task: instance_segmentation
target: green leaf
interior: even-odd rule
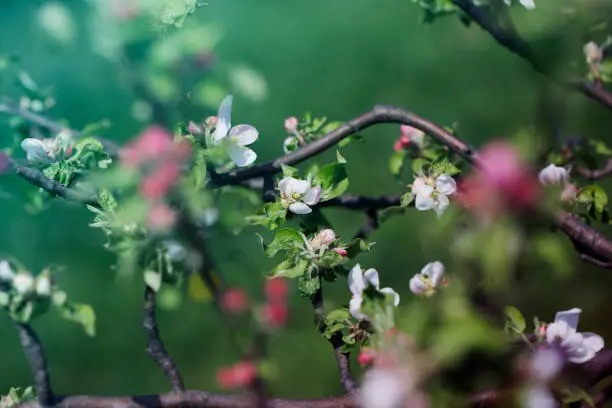
[[[406,207],[410,206],[410,205],[415,198],[415,194],[411,193],[413,192],[410,192],[406,193],[401,196],[401,206],[405,208]]]
[[[96,319],[94,310],[89,305],[77,303],[66,302],[60,309],[60,312],[63,318],[81,324],[87,335],[91,336],[95,336],[95,321]]]
[[[327,314],[326,319],[326,320],[328,324],[332,324],[333,322],[344,321],[350,319],[350,313],[348,309],[344,308],[340,308],[332,311]]]
[[[507,324],[514,330],[519,333],[523,333],[526,327],[526,323],[524,318],[520,311],[516,307],[510,306],[505,306],[504,310],[507,320]]]
[[[401,150],[393,153],[389,161],[389,170],[391,174],[397,177],[401,173],[406,155],[406,150]]]
[[[294,229],[289,229],[287,228],[278,230],[275,234],[273,241],[268,244],[265,248],[266,255],[270,257],[275,256],[278,251],[283,250],[291,251],[292,250],[299,250],[305,247],[304,239],[300,232]]]
[[[143,274],[144,280],[147,286],[153,290],[153,291],[158,292],[161,286],[162,282],[162,274],[157,271],[151,270],[145,270]]]
[[[206,162],[206,154],[205,149],[197,148],[193,155],[193,160],[191,170],[191,174],[194,185],[198,190],[203,187],[206,180],[207,171]]]
[[[295,168],[284,164],[281,164],[281,168],[283,176],[284,177],[293,177],[297,174],[298,170],[298,169]]]
[[[305,271],[308,264],[306,260],[299,258],[291,260],[286,260],[282,262],[273,269],[271,273],[271,277],[276,277],[295,278],[303,276]]]
[[[597,185],[586,185],[579,193],[577,198],[580,203],[586,206],[588,212],[593,218],[600,221],[604,221],[607,217],[608,207],[607,209],[608,197],[604,189]]]
[[[358,255],[363,252],[370,252],[371,248],[375,243],[370,243],[362,239],[358,238],[351,241],[346,249],[347,251],[347,257],[351,259],[355,258]]]
[[[430,165],[430,161],[426,159],[420,158],[418,158],[412,161],[412,171],[414,176],[416,177],[421,175],[425,172],[425,168]]]
[[[348,187],[349,182],[344,163],[332,163],[322,167],[318,172],[314,179],[314,184],[318,184],[321,186],[322,190],[321,196],[322,200],[327,200],[339,196],[345,192]]]
[[[305,297],[312,297],[320,288],[320,279],[317,277],[313,277],[306,274],[302,274],[298,280],[298,288],[301,295]]]

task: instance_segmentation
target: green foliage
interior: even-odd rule
[[[580,205],[584,207],[587,217],[596,221],[604,223],[609,223],[610,219],[608,207],[608,195],[602,187],[592,184],[594,185],[587,185],[581,189],[577,196],[577,200]]]
[[[512,306],[505,306],[504,310],[506,317],[505,330],[519,335],[523,334],[526,327],[525,319],[521,313],[516,307]]]
[[[426,24],[430,24],[437,20],[438,18],[454,14],[457,12],[457,7],[449,0],[413,0],[413,2],[418,4],[423,9],[423,13],[422,22]]]
[[[11,387],[6,395],[0,396],[0,407],[7,408],[20,405],[36,399],[34,387],[29,386],[24,389],[17,387]]]
[[[331,163],[320,168],[314,177],[314,183],[320,185],[322,189],[321,200],[324,201],[340,196],[345,192],[349,184],[348,176],[346,172],[346,168],[344,163]]]

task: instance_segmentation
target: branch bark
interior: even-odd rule
[[[156,292],[148,286],[146,286],[145,293],[144,310],[144,314],[142,323],[147,335],[148,341],[146,350],[149,355],[162,370],[170,382],[172,387],[173,392],[178,393],[185,390],[182,378],[178,369],[166,349],[160,336],[157,323],[156,312]]]
[[[44,351],[36,333],[30,325],[25,323],[15,323],[19,333],[19,339],[29,361],[30,366],[34,376],[38,405],[42,407],[51,406],[54,398],[50,382],[49,372]]]
[[[606,163],[603,168],[592,170],[587,168],[581,167],[577,167],[577,172],[584,177],[590,180],[599,180],[608,177],[612,175],[612,159],[608,159]]]

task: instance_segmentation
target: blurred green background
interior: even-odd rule
[[[262,0],[212,0],[186,19],[190,26],[214,23],[223,35],[214,47],[215,60],[246,66],[262,75],[267,85],[266,97],[256,100],[237,94],[234,103],[234,123],[250,123],[261,131],[256,147],[260,162],[282,154],[283,118],[308,112],[335,120],[347,120],[380,103],[402,106],[444,125],[458,123],[462,139],[477,146],[487,139],[512,134],[539,121],[545,83],[526,63],[500,47],[478,27],[465,28],[456,17],[445,18],[428,27],[420,24],[421,9],[408,0],[312,0],[305,2]],[[102,248],[102,232],[87,227],[93,216],[85,208],[55,200],[45,212],[32,216],[12,193],[15,185],[34,190],[8,175],[0,180],[9,192],[0,197],[0,253],[15,256],[35,272],[50,264],[65,266],[57,278],[75,300],[91,304],[97,312],[97,337],[88,339],[78,327],[50,314],[35,322],[48,354],[55,393],[135,394],[167,391],[166,379],[145,353],[145,337],[140,325],[143,292],[141,281],[118,282],[112,269],[113,257]],[[75,31],[66,42],[52,41],[40,23],[40,11],[49,1],[1,0],[0,5],[0,53],[19,55],[21,65],[42,87],[52,86],[58,104],[50,111],[54,117],[67,119],[76,129],[105,118],[113,125],[101,134],[121,142],[133,137],[145,125],[132,115],[135,97],[119,64],[94,52],[91,25],[93,9],[90,3],[76,0],[61,2],[71,13]],[[234,362],[240,355],[211,304],[194,302],[186,296],[179,310],[159,312],[161,333],[183,374],[188,388],[216,390],[215,373],[220,366]],[[340,393],[331,346],[313,330],[308,302],[294,295],[289,328],[271,339],[270,356],[277,365],[278,380],[271,385],[276,396],[313,397]],[[610,336],[608,294],[600,289],[612,281],[609,272],[576,262],[573,277],[561,281],[545,270],[516,296],[516,303],[527,316],[537,313],[542,319],[552,319],[554,311],[579,306],[585,311],[581,328]],[[445,249],[419,239],[419,233],[435,223],[435,215],[410,212],[406,216],[393,218],[372,235],[376,250],[358,260],[364,265],[377,267],[385,284],[394,287],[402,297],[402,309],[410,306],[409,278],[430,260],[445,260]],[[387,125],[365,131],[366,142],[352,144],[345,150],[351,178],[350,193],[372,195],[402,192],[404,188],[387,171],[387,161],[399,132],[397,126]],[[231,284],[243,286],[258,297],[262,275],[271,265],[258,248],[255,229],[247,229],[238,237],[214,229],[211,244],[220,272]],[[516,18],[522,31],[541,48],[581,61],[581,46],[589,35],[577,34],[555,0],[541,0],[533,13],[516,7]],[[569,109],[561,113],[565,135],[584,134],[608,138],[612,114],[578,94],[560,94]],[[0,315],[0,394],[10,387],[32,385],[30,372],[9,319]],[[362,225],[362,215],[327,209],[341,235],[350,236]],[[199,119],[214,113],[214,109],[191,104],[184,94],[180,120]],[[328,308],[348,303],[349,292],[343,280],[329,289]],[[16,97],[15,89],[4,82],[4,94]],[[1,129],[9,140],[8,126]],[[329,152],[321,160],[333,157]]]

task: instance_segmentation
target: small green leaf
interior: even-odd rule
[[[161,286],[162,282],[162,274],[157,271],[151,270],[145,270],[143,274],[144,280],[147,286],[153,290],[153,291],[158,292]]]
[[[207,173],[206,160],[206,153],[204,149],[199,148],[194,151],[191,172],[192,179],[195,186],[198,189],[202,188],[205,182]]]
[[[281,168],[283,176],[284,177],[294,177],[296,173],[297,175],[298,169],[295,168],[284,164],[281,164]]]
[[[401,206],[405,208],[406,207],[410,206],[410,205],[413,201],[415,198],[415,194],[411,193],[413,192],[409,192],[404,194],[401,196]]]
[[[332,311],[328,313],[326,317],[326,321],[330,324],[333,322],[342,321],[350,319],[350,314],[348,309],[344,308],[340,308]]]
[[[393,176],[399,176],[402,170],[404,162],[406,155],[406,150],[401,150],[393,153],[389,161],[389,170]]]
[[[282,262],[273,269],[271,273],[271,277],[276,277],[295,278],[303,276],[305,271],[308,264],[306,260],[299,258],[293,260],[286,260]]]
[[[420,158],[418,158],[412,161],[412,170],[413,174],[415,177],[420,176],[425,172],[425,168],[430,165],[430,161],[426,159]]]
[[[349,183],[348,177],[346,171],[345,165],[341,163],[332,163],[322,167],[318,172],[314,179],[314,184],[318,184],[321,186],[322,190],[321,196],[322,200],[327,200],[339,196],[345,192],[348,187]]]
[[[63,318],[81,324],[87,335],[91,336],[95,336],[95,321],[96,319],[94,310],[89,305],[77,303],[66,302],[60,309]]]
[[[283,250],[288,250],[303,249],[305,245],[304,239],[300,232],[294,229],[284,228],[286,229],[281,229],[276,232],[273,240],[270,244],[266,245],[265,250],[267,256],[271,257],[275,256],[278,251]]]
[[[504,309],[505,314],[512,329],[519,333],[523,333],[526,327],[526,323],[524,318],[520,311],[516,307],[510,306],[506,306]]]
[[[301,295],[305,297],[312,297],[320,288],[320,279],[317,277],[312,277],[307,274],[302,274],[298,280],[298,288]]]

